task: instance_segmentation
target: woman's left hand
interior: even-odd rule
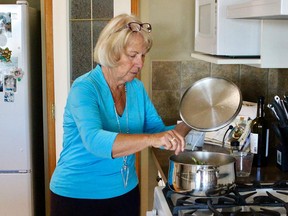
[[[175,130],[171,130],[167,131],[149,135],[149,137],[150,137],[148,142],[150,147],[151,146],[152,146],[156,148],[163,148],[167,150],[175,151],[176,156],[177,155],[185,149],[185,142],[184,137]]]

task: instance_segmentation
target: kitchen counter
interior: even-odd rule
[[[269,159],[270,163],[265,167],[258,168],[256,167],[252,167],[251,175],[248,177],[237,177],[236,180],[237,182],[246,183],[250,183],[254,181],[259,181],[263,182],[272,183],[281,180],[287,180],[288,178],[288,172],[284,172],[279,169],[276,165],[276,160],[275,158],[271,158]],[[165,184],[167,183],[168,174],[169,166],[169,157],[175,153],[172,151],[163,150],[154,148],[152,148],[152,156],[155,162],[157,168],[160,173],[161,177]],[[203,149],[204,151],[208,151],[217,152],[227,153],[227,150],[217,146],[206,144],[204,144]]]

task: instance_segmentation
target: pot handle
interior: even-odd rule
[[[167,184],[166,184],[170,190],[174,191],[175,192],[174,188],[172,188],[170,184],[167,182]]]
[[[166,184],[171,191],[178,193],[186,193],[190,191],[182,190],[174,190],[176,189],[172,186],[174,185],[171,185],[168,183]]]

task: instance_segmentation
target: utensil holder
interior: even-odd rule
[[[276,156],[277,164],[278,168],[285,172],[288,171],[288,127],[282,127],[278,126],[278,133],[281,133],[279,138],[279,134],[277,135],[279,139],[280,143],[280,144],[277,145],[277,158]],[[276,130],[275,132],[277,133]]]
[[[288,157],[287,155],[288,151],[287,147],[282,145],[283,144],[279,144],[277,147],[277,164],[278,168],[285,172],[288,171]]]
[[[288,170],[288,149],[285,145],[284,147],[283,144],[279,144],[277,147],[277,165],[282,171],[287,172]]]

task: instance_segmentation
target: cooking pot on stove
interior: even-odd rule
[[[194,151],[195,152],[183,152],[178,155],[174,155],[169,158],[168,186],[173,190],[179,193],[188,193],[197,196],[216,196],[224,194],[235,186],[235,158],[230,155],[222,153]],[[226,126],[232,122],[241,110],[242,104],[242,96],[238,87],[232,82],[222,78],[212,77],[207,77],[196,82],[186,90],[181,99],[179,112],[182,120],[193,129],[205,132],[214,131]]]
[[[228,154],[223,153],[211,152],[193,151],[195,152],[183,152],[178,155],[174,155],[170,156],[169,161],[168,185],[172,191],[180,193],[189,193],[190,195],[201,196],[215,196],[222,195],[226,193],[235,186],[235,170],[234,166],[235,162],[235,158]]]

